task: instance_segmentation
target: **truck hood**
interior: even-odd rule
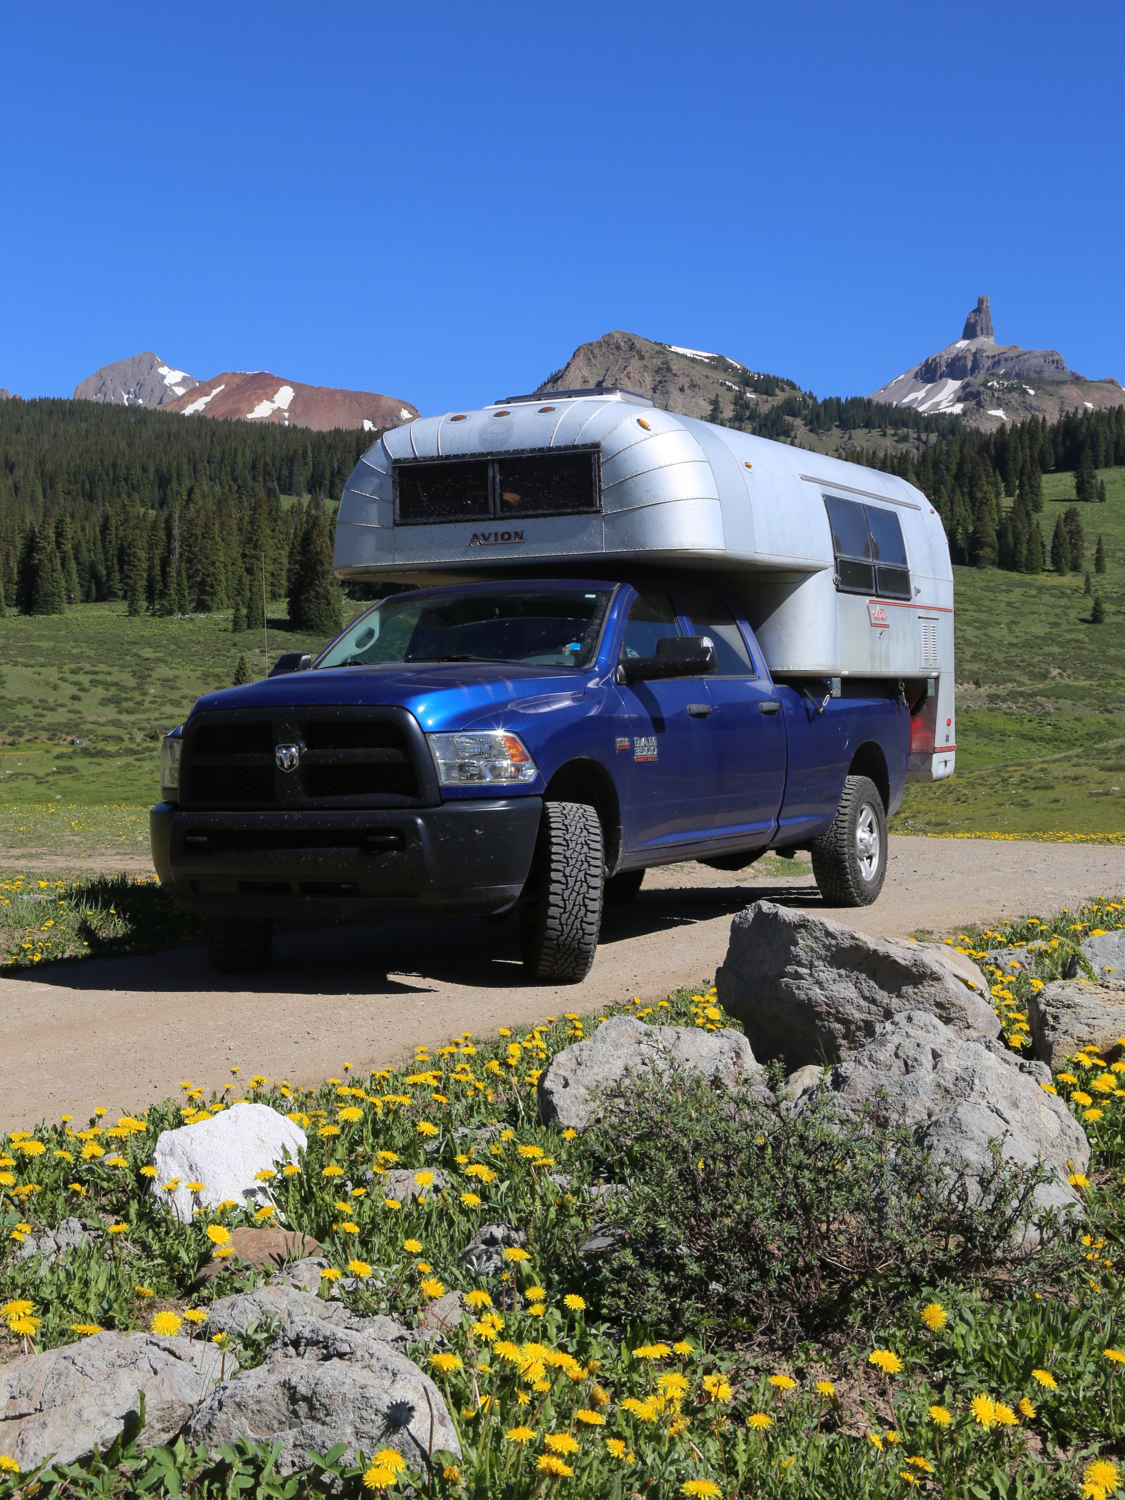
[[[348,706],[399,706],[411,711],[425,730],[432,731],[507,722],[507,714],[536,714],[580,703],[588,686],[597,680],[597,672],[510,663],[475,663],[457,662],[328,669],[294,673],[204,695],[194,705],[192,716],[214,710]]]

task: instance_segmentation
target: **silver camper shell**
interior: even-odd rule
[[[667,569],[679,579],[702,574],[741,601],[774,677],[871,678],[926,682],[926,717],[935,734],[911,755],[911,779],[940,779],[952,774],[955,763],[953,577],[944,527],[923,493],[896,476],[655,408],[648,399],[622,390],[600,390],[519,396],[476,410],[419,418],[383,434],[362,457],[346,484],[337,519],[334,565],[338,577],[422,584],[479,579],[505,570],[527,576],[579,570],[585,575]],[[565,514],[528,513],[504,486],[505,473],[528,473],[527,462],[547,464],[567,453],[571,473],[591,473],[589,497]],[[850,566],[837,555],[828,502],[846,519],[873,514],[869,535],[896,533],[879,512],[896,517],[908,570],[893,569],[893,587],[880,589],[875,567]],[[421,471],[455,483],[458,474],[481,474],[466,519],[421,521],[405,512],[402,498]],[[460,459],[480,460],[473,468],[452,466]]]

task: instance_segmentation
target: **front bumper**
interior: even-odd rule
[[[356,920],[395,917],[449,918],[502,911],[517,899],[529,877],[543,801],[536,796],[490,800],[461,800],[423,809],[284,812],[192,811],[162,802],[150,811],[150,836],[154,865],[162,884],[180,908],[205,914],[300,920]]]

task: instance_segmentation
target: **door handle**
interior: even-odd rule
[[[780,710],[780,704],[774,701],[759,701],[759,709],[762,714],[767,715],[777,714]]]
[[[690,717],[697,718],[707,718],[712,712],[714,707],[710,704],[702,703],[689,703],[687,706],[687,712]]]

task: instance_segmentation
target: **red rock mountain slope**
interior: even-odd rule
[[[412,404],[380,394],[314,386],[285,380],[266,372],[226,372],[195,386],[183,396],[162,409],[187,415],[204,414],[212,418],[241,419],[321,430],[394,427],[419,415]]]

